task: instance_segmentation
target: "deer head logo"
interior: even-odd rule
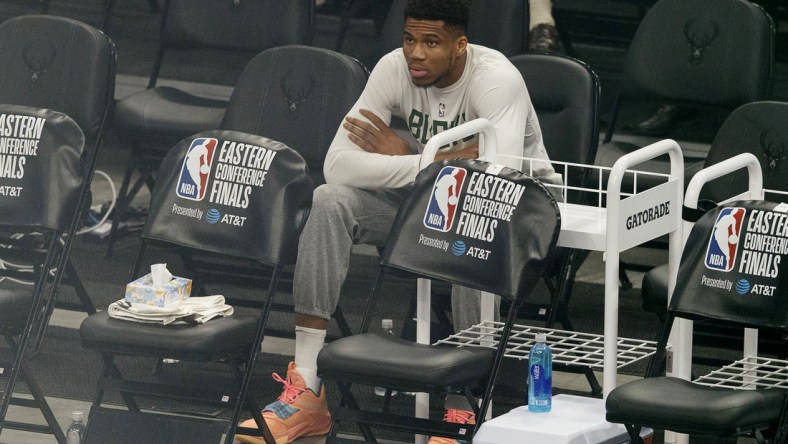
[[[686,41],[691,50],[689,58],[690,64],[697,65],[703,62],[703,58],[704,52],[719,35],[719,24],[715,21],[711,21],[711,29],[704,29],[701,26],[695,27],[697,20],[693,18],[686,22],[684,29],[684,33]],[[701,36],[700,31],[705,31]]]
[[[22,57],[25,65],[31,75],[31,81],[34,83],[38,81],[42,75],[46,73],[49,67],[57,56],[57,51],[52,45],[44,45],[33,42],[25,46],[22,51]]]
[[[306,102],[308,96],[314,88],[316,81],[312,74],[303,75],[299,77],[293,75],[293,71],[289,71],[280,79],[280,87],[284,98],[288,105],[286,114],[291,118],[296,118],[300,105]]]
[[[762,151],[762,153],[766,160],[766,165],[768,168],[766,171],[767,175],[774,175],[780,173],[780,161],[786,157],[786,151],[785,142],[779,143],[772,136],[772,132],[773,128],[768,128],[761,132],[760,139],[760,144]]]

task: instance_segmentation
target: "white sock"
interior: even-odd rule
[[[529,0],[529,30],[533,29],[540,24],[547,24],[555,26],[555,22],[552,13],[552,0]]]
[[[297,370],[304,379],[306,387],[317,393],[321,382],[317,375],[317,356],[324,344],[326,335],[326,330],[296,326],[295,333],[296,338],[295,347],[295,362]]]

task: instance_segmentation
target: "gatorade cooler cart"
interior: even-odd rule
[[[605,307],[603,335],[520,325],[513,330],[507,357],[525,360],[538,332],[547,332],[553,354],[553,363],[577,367],[586,367],[603,372],[603,396],[607,395],[615,386],[618,369],[649,357],[655,352],[656,342],[632,339],[618,337],[618,305],[619,253],[665,234],[669,234],[670,289],[674,286],[680,255],[682,236],[680,222],[684,168],[680,147],[674,140],[663,140],[621,157],[612,168],[557,162],[551,162],[565,178],[573,168],[587,169],[599,179],[595,189],[578,189],[562,186],[560,192],[566,197],[570,190],[596,193],[596,205],[559,203],[562,219],[558,246],[605,252]],[[433,136],[425,147],[422,157],[422,168],[432,162],[438,147],[479,132],[481,159],[494,163],[498,160],[495,132],[487,119],[476,119]],[[490,346],[497,340],[500,323],[494,322],[492,294],[482,310],[482,323],[448,337],[440,342],[457,346]],[[430,336],[430,281],[419,280],[417,297],[417,341],[428,344]],[[664,154],[669,154],[672,168],[669,174],[646,173],[634,170],[637,165]],[[643,191],[638,190],[637,183],[644,175],[658,176],[663,183]],[[416,414],[426,417],[430,408],[427,394],[418,394],[416,401]],[[621,193],[625,179],[634,185],[631,193]],[[523,159],[525,172],[537,160]],[[607,431],[604,439],[617,439],[618,433]],[[604,405],[597,407],[604,420]],[[638,218],[639,224],[628,223],[634,218]],[[607,176],[607,187],[602,186]]]

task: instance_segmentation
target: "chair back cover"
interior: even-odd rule
[[[650,9],[641,22],[627,52],[622,74],[622,91],[625,95],[687,101],[730,107],[765,98],[768,94],[772,75],[774,27],[769,16],[761,7],[747,0],[660,0]]]
[[[312,174],[322,172],[324,160],[329,147],[342,121],[362,92],[367,80],[367,71],[359,62],[351,57],[328,49],[297,45],[274,48],[261,52],[247,64],[234,89],[221,128],[260,135],[282,142],[299,152],[305,159]],[[315,180],[322,182],[322,175]]]
[[[76,122],[85,134],[88,141],[94,140],[99,136],[109,105],[114,100],[115,54],[113,45],[104,33],[84,23],[68,18],[46,15],[32,15],[11,18],[0,25],[0,103],[50,109],[66,114]]]
[[[190,49],[197,47],[238,50],[257,52],[270,47],[300,43],[309,44],[314,17],[314,0],[169,0],[162,37],[164,43],[168,46]]]
[[[754,154],[761,164],[764,189],[788,192],[788,128],[785,124],[788,120],[788,102],[760,101],[743,105],[732,111],[718,131],[711,145],[704,166],[705,168],[741,153],[748,152]],[[747,171],[742,169],[716,179],[703,187],[703,196],[715,202],[720,202],[747,190],[749,178]],[[774,201],[788,201],[788,195],[768,193],[766,199]]]
[[[2,104],[0,108],[0,224],[11,226],[45,227],[50,229],[66,231],[77,208],[81,187],[85,179],[85,174],[81,160],[84,148],[85,138],[79,126],[70,118],[64,114],[50,110]]]
[[[536,284],[554,249],[560,229],[560,214],[556,203],[551,194],[539,181],[519,171],[477,160],[458,159],[432,164],[420,172],[411,190],[401,204],[381,260],[381,265],[397,268],[430,278],[444,280],[511,298],[527,296]]]
[[[161,240],[200,250],[255,260],[270,265],[295,263],[298,239],[311,207],[313,187],[303,157],[282,143],[258,136],[232,131],[206,131],[185,139],[171,149],[160,167],[143,233],[143,237]]]
[[[737,201],[707,212],[693,227],[683,251],[675,290],[669,309],[677,314],[693,318],[711,318],[754,327],[767,327],[788,331],[788,205],[764,201]]]

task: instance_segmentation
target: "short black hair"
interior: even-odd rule
[[[466,32],[470,14],[470,0],[408,0],[404,15],[405,20],[409,18],[420,20],[428,20],[443,21],[447,27],[456,29],[464,33]]]

